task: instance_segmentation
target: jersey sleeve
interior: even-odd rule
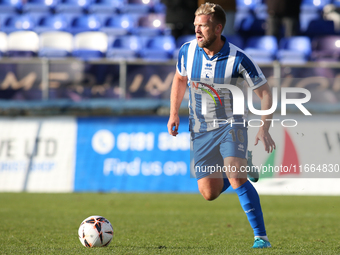
[[[242,55],[240,64],[239,69],[239,73],[246,81],[251,89],[255,89],[258,88],[266,83],[267,81],[261,70],[257,64],[255,63],[251,57],[244,53],[241,53]]]
[[[181,76],[187,76],[186,63],[189,43],[186,43],[181,47],[179,51],[177,63],[176,67],[178,72]]]

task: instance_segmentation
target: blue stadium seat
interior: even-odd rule
[[[151,13],[153,14],[149,14],[141,16],[138,20],[137,28],[133,29],[133,33],[137,35],[154,36],[160,35],[163,34],[166,28],[165,25],[165,15],[163,14],[157,14]]]
[[[335,33],[335,29],[334,22],[330,20],[319,19],[315,19],[310,21],[305,31],[302,31],[303,34],[311,37],[315,36],[328,35],[334,35]]]
[[[101,23],[103,27],[105,23],[108,19],[117,15],[118,15],[120,14],[105,12],[96,13],[92,12],[84,12],[90,14],[97,16],[100,21],[100,23]]]
[[[73,48],[73,37],[71,33],[60,31],[53,31],[51,32],[45,32],[41,34],[40,35],[40,45],[38,55],[40,57],[56,58],[72,56],[71,55]]]
[[[90,5],[92,1],[93,0],[59,0],[59,3],[56,5],[55,10],[56,12],[60,12],[65,13],[63,12],[77,13],[81,13],[87,10]]]
[[[267,19],[268,15],[267,9],[266,0],[258,0],[257,4],[255,5],[254,10],[255,16],[259,19]]]
[[[85,14],[76,13],[66,12],[64,13],[55,13],[55,15],[62,15],[66,20],[68,24],[68,29],[70,29],[72,23],[75,19],[84,15]]]
[[[192,40],[196,39],[196,35],[194,34],[190,35],[183,35],[177,38],[176,43],[176,47],[179,49],[183,44]]]
[[[105,22],[103,26],[100,30],[101,31],[107,33],[108,35],[119,36],[128,34],[132,33],[134,28],[136,28],[136,26],[137,22],[135,17],[131,15],[127,14],[123,14],[121,15],[115,15],[108,18]]]
[[[248,12],[249,10],[253,10],[260,1],[258,0],[236,0],[237,13],[238,12]]]
[[[250,15],[254,15],[252,13],[248,12],[241,12],[237,11],[235,15],[234,25],[234,29],[235,31],[239,31],[242,21]]]
[[[155,36],[157,37],[152,37],[148,42],[146,46],[146,48],[141,50],[140,55],[144,60],[153,61],[166,61],[174,57],[173,56],[173,55],[176,48],[176,44],[175,40],[173,36]]]
[[[8,36],[8,48],[7,55],[10,57],[32,57],[37,56],[38,51],[39,47],[39,39],[38,35],[34,32],[30,31],[17,31],[10,33]]]
[[[260,14],[263,10],[262,6],[267,6],[262,3],[262,0],[236,0],[236,11],[234,23],[234,27],[235,31],[239,31],[241,26],[242,21],[251,16],[258,19],[264,19],[263,15],[259,15],[258,18],[255,14],[255,11]]]
[[[68,24],[67,20],[64,15],[60,14],[54,14],[56,15],[51,15],[43,16],[38,22],[34,30],[36,31],[34,32],[40,33],[48,31],[66,31],[68,28]]]
[[[113,41],[112,46],[109,47],[107,51],[107,58],[122,59],[134,60],[134,59],[138,58],[140,53],[141,49],[145,47],[148,38],[146,37],[141,37],[133,35],[129,35],[131,36],[122,36],[117,38]]]
[[[84,59],[82,60],[96,59],[105,57],[107,51],[108,45],[108,38],[106,34],[102,32],[94,31],[92,32],[85,32],[79,33],[74,36],[74,49],[72,53],[73,57]]]
[[[52,15],[52,13],[48,12],[39,12],[31,11],[33,12],[28,12],[23,14],[29,15],[32,19],[36,27],[37,24],[38,26],[39,21],[44,17],[48,15]]]
[[[122,11],[122,12],[129,13],[134,13],[145,14],[150,13],[153,9],[154,4],[154,0],[127,0],[126,4],[123,6]]]
[[[334,61],[338,62],[340,59],[340,36],[338,35],[334,35],[332,36],[325,36],[317,37],[313,38],[312,43],[312,54],[311,56],[313,61],[323,61],[334,62]]]
[[[98,31],[101,27],[101,23],[99,18],[95,15],[89,15],[85,14],[74,18],[71,23],[69,30],[72,34],[76,34],[81,32],[92,31]]]
[[[266,20],[256,18],[255,15],[248,15],[247,17],[242,20],[239,27],[237,32],[242,36],[247,37],[264,35],[265,33]]]
[[[320,13],[318,12],[305,12],[307,13],[300,12],[299,19],[300,17],[300,31],[306,31],[310,22],[313,20],[317,19],[321,19],[322,17]]]
[[[305,36],[293,36],[295,37],[286,38],[282,38],[280,41],[279,45],[279,49],[277,53],[277,57],[280,62],[284,64],[303,64],[309,60],[311,53],[311,41],[309,37]]]
[[[153,6],[153,12],[157,13],[161,13],[165,14],[166,12],[166,5],[160,2],[155,1],[155,2]]]
[[[0,13],[14,13],[21,10],[22,5],[22,1],[18,0],[0,0]]]
[[[35,26],[33,18],[29,15],[27,14],[23,14],[25,15],[12,15],[10,16],[4,21],[3,26],[1,30],[7,34],[15,31],[28,30],[33,30]]]
[[[228,35],[230,36],[226,36],[227,41],[242,49],[243,49],[244,45],[244,43],[242,37],[241,37],[238,35]]]
[[[260,36],[256,37],[250,37],[246,43],[246,45],[244,51],[250,55],[257,63],[270,63],[275,60],[276,55],[278,47],[277,43],[277,39],[273,36]]]
[[[0,57],[4,57],[6,55],[7,51],[7,34],[3,32],[0,32]]]
[[[126,0],[95,0],[89,5],[88,9],[90,13],[117,13],[121,12],[123,7],[126,2]]]
[[[53,10],[57,4],[58,2],[58,0],[27,0],[25,4],[23,4],[22,8],[23,12],[49,12]]]
[[[326,4],[329,4],[333,1],[331,0],[302,0],[301,7],[301,12],[310,12],[321,11]]]
[[[0,11],[0,30],[3,30],[1,29],[5,26],[4,25],[8,18],[16,14],[12,13],[1,13]]]

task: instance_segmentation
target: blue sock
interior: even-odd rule
[[[266,232],[264,224],[263,215],[260,203],[260,200],[257,192],[253,186],[248,180],[247,182],[242,185],[236,189],[235,190],[239,198],[240,203],[248,218],[248,220],[254,232],[254,236],[266,236]]]
[[[226,177],[222,180],[224,181],[224,185],[222,190],[221,193],[223,193],[230,185],[229,181],[227,177]]]

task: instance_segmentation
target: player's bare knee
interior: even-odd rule
[[[200,192],[204,199],[208,201],[212,201],[216,199],[220,194],[221,193],[214,190],[212,190],[200,189]]]
[[[203,196],[205,200],[210,201],[212,201],[216,199],[219,195],[220,194],[204,194]]]

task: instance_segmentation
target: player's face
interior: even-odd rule
[[[196,37],[199,47],[204,48],[208,48],[214,43],[217,38],[217,36],[215,32],[216,30],[216,26],[211,20],[211,16],[209,15],[200,15],[195,17],[195,21],[194,22]]]

